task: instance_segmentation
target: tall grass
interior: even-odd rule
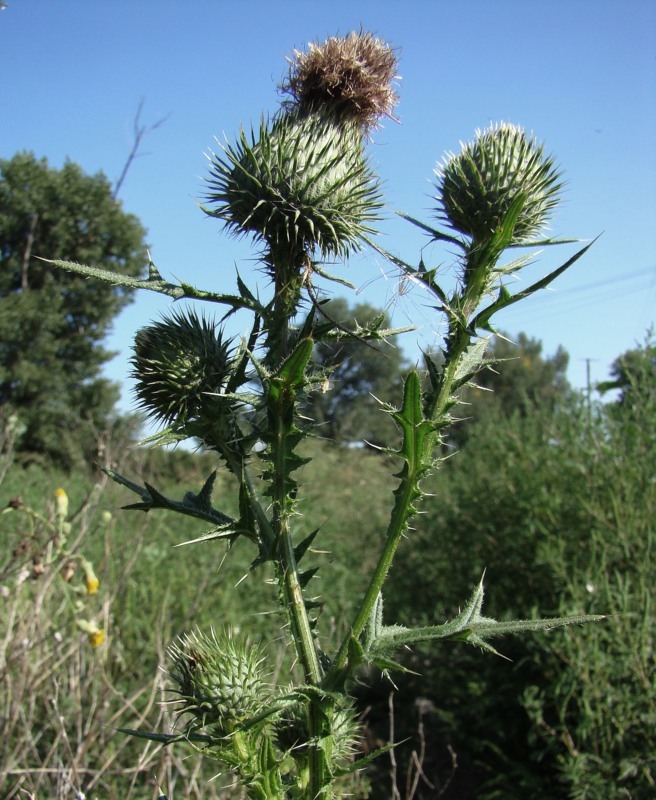
[[[35,466],[12,465],[0,485],[0,503],[9,510],[1,518],[5,546],[0,563],[0,698],[3,735],[0,741],[0,796],[4,798],[97,798],[105,800],[158,797],[161,791],[172,797],[225,798],[240,793],[223,779],[211,781],[214,772],[198,757],[117,733],[119,726],[171,731],[176,721],[167,703],[166,646],[191,625],[242,628],[247,635],[266,639],[269,628],[259,611],[274,587],[256,573],[239,582],[248,571],[251,556],[237,544],[224,564],[216,547],[181,548],[172,561],[171,548],[202,533],[202,524],[170,514],[136,516],[119,511],[130,495],[98,474],[66,475]],[[344,635],[337,622],[349,608],[356,576],[342,566],[355,550],[360,550],[360,538],[344,537],[344,530],[358,530],[363,537],[374,536],[385,514],[385,468],[378,458],[364,451],[347,451],[318,442],[310,446],[325,456],[312,462],[303,477],[313,504],[305,524],[323,527],[328,551],[320,556],[324,578],[335,589],[322,613],[333,636]],[[203,484],[209,460],[201,455],[134,451],[127,468],[166,487]],[[101,584],[96,597],[75,594],[73,605],[61,571],[74,552],[92,561]],[[47,527],[55,521],[55,491],[63,486],[69,497],[71,530],[66,555],[57,554]],[[105,633],[104,643],[94,649],[86,633],[75,625],[76,615],[92,612]],[[275,673],[281,671],[285,653],[276,641],[267,641],[267,661]],[[43,516],[43,524],[30,531],[24,508],[29,507]],[[370,568],[370,555],[362,554],[361,573]],[[34,559],[38,554],[44,570],[34,573]],[[79,574],[72,579],[82,588]]]

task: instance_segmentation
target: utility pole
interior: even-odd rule
[[[586,367],[586,406],[589,428],[591,425],[591,394],[592,390],[591,379],[591,362],[599,360],[588,357],[580,360],[585,361]]]

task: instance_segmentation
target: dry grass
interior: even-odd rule
[[[145,800],[162,796],[213,799],[237,796],[224,777],[210,783],[212,764],[201,765],[202,758],[187,748],[163,748],[158,744],[119,733],[118,727],[171,732],[175,720],[165,700],[166,673],[159,668],[136,676],[129,663],[128,620],[121,620],[120,604],[142,551],[148,519],[139,520],[132,533],[130,553],[121,555],[120,577],[110,586],[103,584],[97,596],[87,597],[73,589],[75,581],[82,586],[79,573],[68,583],[61,573],[71,557],[93,549],[105,553],[97,559],[103,576],[110,558],[117,558],[112,525],[100,526],[98,499],[105,483],[101,479],[92,486],[76,514],[64,554],[51,534],[55,504],[46,502],[41,521],[13,507],[3,520],[7,550],[0,565],[0,712],[0,797],[4,799],[60,800],[101,798],[105,800]],[[159,610],[151,625],[155,645],[151,660],[163,664],[170,631],[165,601],[157,600]],[[78,617],[92,614],[106,633],[104,645],[93,648],[89,636],[75,624]],[[39,569],[34,571],[34,546],[39,549]],[[30,541],[30,547],[20,547],[22,540]]]

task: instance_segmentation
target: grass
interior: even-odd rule
[[[202,628],[230,626],[265,641],[268,628],[262,612],[271,607],[274,590],[269,574],[259,570],[240,583],[256,553],[241,540],[227,553],[219,542],[174,547],[205,532],[201,523],[166,512],[146,514],[119,510],[135,498],[125,489],[108,481],[102,474],[66,476],[35,467],[12,466],[0,487],[0,505],[21,504],[3,514],[3,535],[9,544],[0,563],[2,639],[0,652],[1,710],[4,732],[0,745],[0,795],[4,798],[101,798],[105,800],[158,797],[161,789],[171,797],[225,798],[234,793],[227,776],[211,781],[213,763],[175,748],[166,749],[116,732],[119,727],[170,731],[176,723],[166,702],[166,647],[175,637],[197,626]],[[357,578],[371,567],[388,512],[385,489],[392,483],[382,459],[365,451],[345,451],[316,440],[310,447],[323,453],[303,471],[304,512],[299,538],[321,525],[324,551],[313,558],[321,568],[315,591],[330,585],[330,599],[321,610],[322,637],[339,635],[339,621],[362,590]],[[144,477],[175,497],[181,484],[199,488],[214,466],[208,457],[158,452],[132,455],[126,470]],[[69,496],[71,529],[63,556],[48,527],[55,515],[54,492],[62,486]],[[85,594],[79,567],[68,584],[62,577],[63,567],[77,554],[91,562],[101,583],[97,596]],[[292,666],[284,641],[268,641],[266,653],[273,673]],[[214,497],[216,505],[229,513],[235,504],[232,483],[219,474]],[[92,618],[105,632],[105,642],[95,649],[75,621]],[[360,553],[360,571],[354,574],[343,567],[354,548]],[[42,515],[43,522],[32,520],[26,507]],[[35,573],[35,558],[44,568]]]

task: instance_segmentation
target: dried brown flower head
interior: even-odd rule
[[[397,57],[388,44],[368,33],[353,32],[345,37],[332,37],[322,44],[311,43],[305,52],[294,51],[293,57],[288,59],[290,64],[288,77],[281,86],[282,91],[291,95],[299,109],[330,106],[337,113],[354,119],[366,131],[375,127],[381,117],[387,116],[393,119],[392,112],[398,98],[392,84],[396,77]]]

